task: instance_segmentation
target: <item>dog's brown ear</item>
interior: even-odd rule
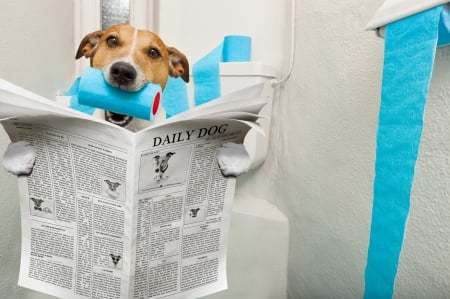
[[[169,66],[169,74],[173,77],[178,78],[176,77],[181,77],[185,82],[189,82],[189,63],[185,55],[175,48],[173,47],[167,47],[167,49],[169,53],[169,61],[170,59]]]
[[[103,31],[96,31],[91,33],[90,33],[83,38],[78,48],[75,59],[79,59],[83,56],[87,58],[91,58],[93,55],[95,51],[97,45],[99,41],[103,34]]]

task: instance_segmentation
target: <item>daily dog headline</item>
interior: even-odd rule
[[[163,137],[153,137],[153,147],[161,146],[180,142],[189,141],[194,138],[199,139],[207,137],[211,137],[217,135],[221,135],[225,134],[229,126],[228,124],[223,124],[219,125],[214,125],[210,127],[206,127],[198,129],[199,130],[194,129],[175,133],[166,135]]]

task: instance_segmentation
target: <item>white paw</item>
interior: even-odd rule
[[[11,173],[15,175],[19,175],[30,174],[33,168],[35,162],[36,154],[34,148],[30,143],[23,141],[18,141],[20,142],[10,143],[8,146],[3,156],[3,165],[6,170]]]
[[[251,163],[250,157],[243,144],[229,143],[224,143],[221,147],[217,148],[217,160],[222,173],[225,176],[238,176],[248,171]]]

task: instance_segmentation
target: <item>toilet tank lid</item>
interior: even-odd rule
[[[225,63],[220,63],[220,74],[223,76],[260,76],[276,78],[279,74],[278,70],[272,66],[266,65],[260,62],[227,62]]]

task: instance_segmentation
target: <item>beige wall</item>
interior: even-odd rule
[[[68,86],[73,77],[73,61],[74,57],[73,48],[73,2],[69,0],[49,0],[29,1],[21,0],[13,1],[1,0],[0,21],[2,40],[0,44],[0,78],[8,80],[44,96],[53,98],[58,90],[62,90]],[[49,298],[38,293],[21,288],[17,286],[18,270],[20,259],[20,227],[17,185],[16,178],[0,169],[0,200],[3,207],[0,211],[0,263],[1,267],[0,278],[0,298]],[[0,153],[3,153],[9,141],[4,131],[0,128]]]

